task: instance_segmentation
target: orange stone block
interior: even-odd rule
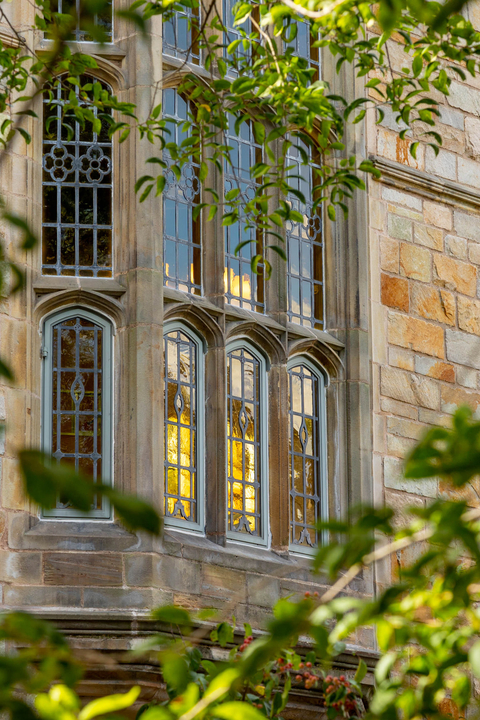
[[[409,308],[409,300],[408,281],[404,279],[396,277],[391,277],[385,274],[382,274],[381,279],[381,300],[382,304],[408,312]]]
[[[389,312],[388,323],[388,342],[423,353],[440,358],[444,358],[445,354],[444,343],[444,332],[442,328],[436,325],[418,319],[392,312]]]
[[[450,325],[455,325],[455,303],[454,296],[449,292],[445,290],[439,290],[435,288],[414,283],[412,290],[412,295],[411,310],[415,313],[427,319],[436,321]]]
[[[476,295],[477,271],[475,267],[467,263],[459,261],[444,255],[435,255],[434,260],[434,264],[437,277],[435,282],[445,286],[449,289],[472,297]]]

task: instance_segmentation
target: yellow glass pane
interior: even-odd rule
[[[180,427],[180,444],[181,448],[180,457],[180,464],[184,466],[191,466],[191,433],[190,428]]]
[[[170,494],[176,495],[178,490],[178,472],[176,468],[168,468],[167,485],[167,492]]]
[[[177,422],[177,413],[175,405],[175,398],[178,387],[176,383],[172,382],[167,382],[167,416],[170,421]]]
[[[233,483],[233,509],[238,510],[243,510],[243,487],[241,483]]]
[[[245,446],[245,471],[244,476],[244,480],[251,483],[255,481],[255,447],[247,444]]]
[[[297,492],[302,493],[304,492],[303,477],[303,461],[301,456],[294,456],[294,488]]]
[[[242,386],[241,382],[242,378],[242,364],[239,359],[232,358],[231,362],[230,387],[230,394],[235,397],[242,397]]]
[[[254,413],[254,408],[252,404],[245,403],[245,411],[246,417],[248,421],[246,425],[245,432],[245,439],[247,440],[254,441],[255,439]]]
[[[295,516],[295,520],[299,523],[303,521],[303,499],[296,496],[295,501],[295,510],[294,508]]]
[[[190,414],[191,399],[190,398],[190,388],[185,386],[181,386],[181,392],[184,405],[181,415],[180,421],[184,424],[189,425],[191,421]]]
[[[168,462],[174,464],[178,464],[178,427],[174,425],[168,425],[167,428],[168,457]]]
[[[233,441],[231,443],[232,451],[232,468],[233,478],[238,479],[243,479],[243,468],[242,447],[242,443]]]
[[[191,473],[187,470],[181,468],[180,475],[180,496],[184,498],[190,498],[191,490]]]
[[[174,510],[175,502],[176,502],[174,498],[168,498],[167,501],[167,508],[168,512],[170,515],[172,514]]]

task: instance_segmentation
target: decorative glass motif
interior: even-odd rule
[[[57,12],[63,14],[75,15],[77,18],[77,25],[73,33],[75,41],[91,41],[95,39],[89,34],[88,29],[81,28],[78,22],[82,4],[82,0],[51,0],[51,8],[52,12]],[[107,0],[104,7],[99,12],[94,15],[94,25],[102,28],[108,42],[112,42],[113,20],[113,0]]]
[[[103,122],[99,133],[94,132],[90,123],[82,127],[75,122],[73,116],[62,116],[62,102],[66,95],[73,87],[62,88],[61,82],[56,82],[52,90],[55,104],[51,104],[48,97],[44,102],[43,180],[43,260],[42,271],[44,275],[62,275],[112,277],[112,142],[108,135],[107,123]],[[94,80],[92,78],[81,77],[81,85]],[[78,87],[74,90],[78,95]]]
[[[164,239],[164,285],[193,294],[201,294],[201,265],[200,218],[193,219],[193,210],[200,198],[200,184],[198,176],[198,164],[190,162],[182,167],[180,180],[177,179],[172,170],[165,171],[166,185],[163,195]],[[180,145],[188,136],[188,130],[183,128],[188,119],[189,111],[187,102],[173,89],[163,90],[163,108],[167,126],[166,142],[174,142]],[[168,165],[173,164],[168,152],[168,150],[163,150],[163,158]]]
[[[254,256],[261,253],[261,233],[249,227],[240,212],[239,222],[224,227],[225,257],[225,268],[224,272],[225,294],[228,303],[235,306],[263,312],[263,275],[252,272],[251,261]],[[238,135],[235,131],[235,118],[229,115],[229,125],[226,137],[231,163],[224,161],[224,194],[239,188],[241,201],[246,202],[254,198],[256,185],[250,178],[250,167],[261,160],[261,149],[254,139],[252,125],[247,120],[241,124]],[[236,247],[243,242],[247,243],[235,254]]]
[[[288,180],[290,187],[302,193],[306,200],[305,204],[293,193],[289,194],[288,200],[292,208],[304,216],[304,223],[288,221],[286,225],[288,300],[288,317],[291,322],[304,326],[322,329],[324,324],[324,304],[322,216],[320,205],[313,211],[314,187],[315,182],[314,173],[315,162],[304,166],[298,147],[291,146],[286,157],[286,166],[290,168]],[[306,146],[302,147],[307,156],[311,154]],[[301,142],[295,138],[294,143],[300,146]]]
[[[246,349],[237,349],[229,352],[227,356],[227,413],[228,501],[228,531],[255,536],[261,536],[261,511],[260,490],[261,478],[260,455],[260,362]]]
[[[166,518],[182,519],[188,522],[197,522],[197,351],[197,346],[183,331],[175,330],[165,335],[164,343],[165,391],[165,500],[164,513]]]
[[[321,457],[318,377],[303,363],[289,370],[290,409],[289,416],[289,455],[291,544],[312,547],[318,544],[317,522],[321,519],[321,500],[320,495],[321,475]]]
[[[182,59],[198,65],[200,62],[200,53],[197,35],[199,28],[199,20],[198,7],[194,8],[182,7],[182,10],[175,10],[171,18],[163,21],[163,53],[169,56]]]
[[[52,370],[52,439],[51,454],[59,462],[73,464],[77,471],[82,471],[91,478],[93,483],[101,483],[102,469],[102,455],[103,373],[102,358],[103,328],[93,322],[81,317],[74,317],[53,325]],[[97,496],[91,510],[102,510],[101,496]],[[60,498],[57,503],[57,509],[65,509],[70,506]]]

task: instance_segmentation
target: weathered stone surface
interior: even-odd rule
[[[467,368],[463,366],[457,366],[456,378],[458,383],[459,384],[465,387],[476,389],[478,386],[478,373],[475,369]]]
[[[477,409],[480,404],[480,394],[467,391],[462,388],[443,385],[441,391],[441,408],[443,412],[452,413],[459,407],[463,405],[468,405],[475,410]]]
[[[265,607],[271,608],[280,596],[280,582],[278,579],[266,576],[252,574],[248,573],[246,577],[247,587],[247,595],[248,603]]]
[[[436,380],[424,378],[420,378],[416,375],[397,369],[386,367],[381,368],[381,394],[386,396],[403,402],[436,410],[440,409],[440,389]]]
[[[155,570],[155,584],[162,589],[172,589],[176,591],[197,594],[201,591],[201,563],[191,560],[187,560],[182,558],[167,556],[163,555],[158,559]]]
[[[462,130],[466,129],[466,122],[462,113],[454,110],[445,105],[441,105],[439,109],[440,111],[440,116],[442,124],[449,125],[457,129]]]
[[[442,255],[436,254],[434,258],[434,265],[436,273],[436,282],[451,290],[455,290],[466,295],[475,296],[476,292],[477,273],[476,269],[470,264],[455,260],[453,258]]]
[[[424,219],[426,224],[434,225],[435,227],[442,228],[446,230],[451,230],[453,223],[452,213],[451,209],[439,203],[430,202],[426,200],[424,203]]]
[[[463,157],[458,157],[458,177],[462,183],[475,187],[479,187],[480,183],[480,176],[478,163],[474,160]]]
[[[453,81],[449,89],[448,104],[461,110],[480,117],[480,92],[473,88],[468,87],[466,84],[457,81]]]
[[[395,435],[387,434],[387,451],[390,456],[394,456],[403,459],[409,454],[417,442],[410,438]]]
[[[442,413],[433,411],[429,409],[419,408],[418,415],[421,422],[433,425],[439,425],[445,427],[451,427],[451,416],[447,414]]]
[[[201,588],[201,592],[216,597],[228,599],[235,596],[239,602],[246,602],[246,580],[245,573],[223,567],[210,565],[203,566],[203,579]]]
[[[173,600],[173,593],[156,589],[144,588],[140,589],[120,588],[106,588],[86,588],[84,592],[84,603],[85,607],[107,609],[111,608],[140,609],[151,609],[156,606],[163,604],[170,604]]]
[[[376,198],[369,198],[369,213],[370,225],[374,228],[380,231],[385,231],[385,223],[386,213],[385,204],[381,202]]]
[[[392,277],[382,273],[381,280],[381,298],[382,304],[408,312],[409,308],[409,298],[408,281],[404,279],[396,277]]]
[[[451,235],[447,235],[445,238],[445,250],[447,254],[454,256],[462,260],[467,260],[467,241],[466,239]]]
[[[400,268],[401,274],[407,277],[426,282],[430,282],[432,277],[431,260],[431,254],[429,250],[411,244],[401,243],[400,248]]]
[[[465,119],[465,129],[466,151],[469,156],[476,160],[480,160],[480,120],[476,118],[467,116]]]
[[[448,363],[441,362],[424,357],[416,356],[415,359],[415,372],[444,381],[454,383],[455,381],[455,370],[454,366]]]
[[[388,354],[389,364],[392,366],[400,368],[405,370],[412,371],[414,370],[414,355],[411,351],[400,348],[400,347],[393,346],[389,348]]]
[[[90,586],[94,585],[103,586],[111,586],[122,585],[122,559],[120,554],[81,553],[45,553],[44,562],[45,584],[50,585]]]
[[[480,301],[461,296],[459,296],[457,301],[458,315],[458,325],[460,329],[473,334],[480,335]]]
[[[382,198],[388,202],[397,204],[404,205],[420,212],[422,209],[422,200],[414,195],[399,191],[393,188],[385,186],[382,190]]]
[[[398,273],[399,269],[399,243],[395,240],[389,238],[383,237],[380,242],[381,263],[381,267],[385,272]]]
[[[440,150],[437,157],[431,147],[427,147],[425,155],[425,168],[426,172],[434,174],[450,180],[456,180],[457,176],[457,159],[455,154],[444,150]]]
[[[468,259],[472,262],[476,264],[480,264],[480,243],[472,242],[468,244]]]
[[[445,290],[439,290],[433,287],[424,285],[418,283],[414,283],[412,289],[411,298],[412,296],[411,311],[427,319],[433,320],[450,325],[455,325],[455,300],[453,295],[449,292]]]
[[[42,561],[41,554],[33,552],[18,553],[6,550],[0,550],[0,582],[11,582],[15,584],[30,584],[34,585],[42,582]]]
[[[381,409],[383,412],[390,413],[400,416],[415,419],[417,418],[419,412],[417,408],[411,405],[389,398],[385,397],[381,399]]]
[[[43,607],[55,606],[64,607],[80,607],[82,590],[78,588],[65,587],[59,588],[40,586],[16,586],[12,585],[4,587],[4,602],[6,606],[20,607],[18,606]]]
[[[437,494],[438,483],[437,479],[413,480],[406,480],[403,475],[403,461],[397,458],[385,457],[384,462],[384,481],[385,487],[421,496],[435,498]]]
[[[412,239],[412,223],[409,219],[390,213],[388,215],[388,235],[392,238],[409,241]]]
[[[477,336],[458,331],[446,329],[446,351],[447,359],[453,362],[473,368],[480,369],[480,338]]]
[[[393,344],[397,345],[440,358],[444,358],[444,332],[442,328],[436,325],[414,318],[394,312],[389,312],[388,317],[388,341]]]
[[[480,226],[479,217],[472,214],[468,214],[462,211],[456,210],[454,212],[454,226],[456,231],[459,236],[475,241],[480,242]]]
[[[443,230],[425,225],[421,225],[416,223],[414,227],[414,242],[438,251],[442,251],[444,246],[443,237]]]
[[[410,420],[404,418],[392,417],[387,417],[387,429],[388,433],[415,440],[418,440],[425,431],[425,426],[417,422],[413,422]]]

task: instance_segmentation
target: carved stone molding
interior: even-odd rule
[[[458,209],[474,210],[480,213],[480,191],[466,187],[460,183],[441,179],[435,176],[399,163],[382,158],[371,156],[371,160],[377,169],[381,170],[382,176],[377,181],[394,187],[400,190],[414,192],[430,200],[449,204]]]

